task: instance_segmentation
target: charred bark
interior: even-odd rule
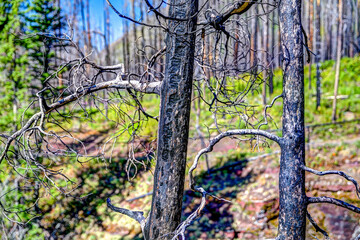
[[[321,101],[321,74],[320,70],[321,50],[321,32],[320,34],[321,28],[321,21],[320,23],[321,15],[321,4],[320,0],[316,0],[316,10],[315,14],[316,14],[315,22],[316,27],[315,32],[316,30],[315,36],[315,40],[316,54],[315,58],[316,66],[316,109],[319,110]]]
[[[282,42],[283,68],[284,75],[283,80],[283,97],[284,101],[283,116],[283,139],[281,149],[280,171],[279,182],[280,206],[278,236],[278,240],[294,240],[305,239],[306,219],[306,213],[305,174],[301,166],[305,164],[305,140],[304,117],[304,79],[303,52],[301,22],[301,0],[282,0],[279,5],[281,38]]]
[[[153,193],[152,206],[149,218],[149,235],[147,239],[171,239],[174,231],[180,223],[184,185],[189,126],[190,111],[192,87],[192,81],[195,46],[195,38],[196,18],[191,19],[193,20],[180,22],[174,21],[169,21],[169,30],[166,41],[167,47],[165,77],[162,84],[161,93],[161,102],[158,137],[158,145],[157,162],[154,177],[154,188]],[[198,7],[198,1],[194,0],[190,1],[172,0],[170,4],[169,16],[185,19],[195,15]]]

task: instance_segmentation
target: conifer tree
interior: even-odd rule
[[[33,0],[29,8],[29,12],[27,17],[28,27],[28,32],[32,37],[27,40],[27,47],[29,50],[32,63],[31,66],[31,75],[38,81],[33,81],[33,87],[37,89],[42,89],[46,85],[45,83],[47,78],[56,68],[55,60],[56,56],[55,51],[55,45],[60,46],[58,40],[55,36],[56,32],[62,27],[61,22],[60,9],[55,5],[55,1],[51,0]]]
[[[0,64],[0,109],[8,114],[2,116],[0,119],[0,129],[7,131],[9,131],[9,125],[13,125],[16,130],[16,123],[19,119],[19,107],[28,105],[26,99],[26,92],[29,81],[29,79],[26,73],[26,68],[28,61],[28,54],[23,44],[24,42],[20,40],[19,35],[20,32],[23,27],[20,20],[23,12],[23,0],[5,0],[0,2]]]

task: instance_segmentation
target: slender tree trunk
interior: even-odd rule
[[[336,69],[335,77],[334,92],[334,97],[332,109],[332,121],[336,121],[337,117],[336,113],[337,103],[337,98],[338,88],[340,73],[341,60],[342,44],[342,21],[343,9],[343,5],[342,0],[339,0],[338,6],[339,12],[339,18],[338,23],[339,21],[339,27],[337,39],[337,50]]]
[[[238,69],[238,60],[239,44],[239,40],[240,42],[239,35],[239,30],[237,25],[235,36],[235,40],[236,39],[234,43],[234,52],[233,56],[234,60],[234,68],[237,69]],[[238,22],[234,23],[237,24],[237,23]],[[204,48],[205,50],[205,47]]]
[[[305,174],[301,167],[305,162],[305,140],[304,117],[304,70],[301,22],[301,0],[281,0],[279,7],[280,14],[279,18],[281,35],[283,60],[283,99],[284,103],[283,112],[283,136],[284,140],[281,145],[281,153],[279,183],[280,201],[279,223],[277,240],[300,240],[305,239],[306,219],[306,208],[307,204],[305,192]]]
[[[315,58],[316,68],[316,108],[318,111],[320,107],[321,93],[321,78],[320,69],[321,49],[321,21],[320,23],[321,15],[321,2],[320,0],[316,0],[315,22],[315,27],[316,25],[315,32],[315,40],[316,54]]]
[[[140,27],[141,35],[141,42],[140,49],[143,50],[144,50],[145,44],[145,28],[142,24]],[[144,55],[142,52],[141,55],[139,57],[139,64],[140,72],[141,74],[144,70],[144,68],[145,67],[141,66],[145,61]],[[143,1],[140,1],[140,7],[139,5],[140,11],[140,19],[144,19],[144,9],[143,5]],[[147,21],[147,14],[145,14],[146,15],[145,20],[146,23]]]
[[[104,42],[106,51],[105,62],[106,65],[110,65],[111,63],[110,45],[110,20],[109,5],[105,3],[104,9],[105,7],[104,24]]]
[[[274,64],[274,59],[275,53],[274,55],[275,41],[275,21],[274,23],[275,17],[275,11],[273,11],[271,15],[271,20],[272,18],[271,25],[271,56],[271,62],[269,78],[269,94],[272,95],[273,93],[273,78]]]
[[[253,73],[256,74],[257,72],[257,50],[258,32],[258,5],[254,6],[255,17],[254,20],[254,25],[252,29],[254,31],[252,35],[251,48],[252,52],[251,53],[251,66],[253,69]]]
[[[154,186],[152,202],[152,206],[149,218],[149,239],[171,239],[172,233],[176,228],[180,222],[183,196],[188,138],[192,86],[193,66],[194,64],[196,17],[189,22],[169,22],[169,30],[170,34],[167,34],[166,45],[171,47],[167,49],[166,58],[166,62],[165,77],[162,84],[161,93],[161,101],[159,125],[158,138],[157,161],[154,176]],[[186,19],[194,15],[198,7],[198,0],[187,1],[179,0],[172,0],[170,3],[169,16]],[[191,34],[183,34],[189,32]]]
[[[87,37],[89,52],[91,51],[92,47],[91,29],[90,16],[90,7],[89,0],[86,0],[86,11],[87,27]]]
[[[125,46],[125,51],[123,52],[127,53],[125,55],[125,63],[126,69],[125,67],[125,72],[133,72],[133,70],[130,65],[131,60],[130,57],[130,47],[129,30],[128,21],[125,20],[124,22],[125,28],[124,40]]]
[[[359,34],[359,17],[358,4],[358,0],[353,0],[354,10],[354,36],[353,40],[356,45],[358,45],[358,41],[357,41]],[[359,51],[360,50],[356,48],[355,53],[358,53]]]
[[[80,0],[81,10],[82,25],[83,31],[84,45],[85,51],[87,54],[88,48],[88,39],[85,37],[87,36],[86,33],[86,27],[85,12],[84,1],[82,0]]]
[[[313,29],[312,25],[313,13],[313,0],[309,0],[309,15],[308,24],[309,30],[308,28],[309,34],[309,39],[308,44],[310,45],[308,46],[311,50],[313,46]],[[310,58],[309,66],[308,77],[308,87],[310,91],[312,87],[311,85],[312,75],[311,76],[312,69],[311,67],[312,63],[312,59]]]
[[[268,76],[267,77],[268,65],[268,23],[268,16],[265,16],[263,26],[263,52],[264,69],[263,74],[263,85],[262,92],[263,104],[265,105],[267,104],[266,95],[267,82]],[[266,4],[264,7],[265,13],[266,13],[268,9]]]
[[[139,70],[140,60],[138,52],[137,35],[137,27],[135,23],[133,23],[133,53],[134,67],[135,73],[139,74],[140,71]],[[132,0],[132,15],[133,19],[136,19],[136,14],[135,7],[136,9],[135,1],[136,0]]]
[[[327,13],[325,17],[327,20],[327,24],[326,25],[327,29],[326,38],[327,36],[326,43],[326,48],[325,48],[326,53],[325,60],[330,60],[332,56],[332,26],[331,19],[333,16],[331,15],[331,11],[333,10],[330,10],[332,6],[332,2],[330,1],[326,3],[326,9]]]

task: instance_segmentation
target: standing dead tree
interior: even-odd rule
[[[271,107],[277,99],[283,98],[283,121],[282,138],[268,132],[260,130],[261,124],[258,129],[242,129],[226,131],[220,134],[211,140],[209,146],[201,150],[195,158],[194,162],[189,171],[190,188],[202,194],[203,199],[197,211],[186,220],[179,230],[181,232],[187,226],[189,221],[200,215],[204,205],[205,198],[208,193],[202,188],[195,183],[193,173],[197,166],[201,156],[212,151],[214,146],[223,138],[231,136],[236,136],[251,135],[258,139],[261,137],[275,142],[280,146],[281,150],[279,185],[280,197],[279,195],[280,207],[278,233],[277,240],[301,239],[305,239],[306,223],[306,216],[314,227],[316,231],[322,233],[327,240],[329,235],[318,226],[307,210],[308,204],[323,203],[327,203],[336,205],[360,214],[360,208],[340,200],[328,197],[307,197],[305,190],[305,172],[309,172],[321,176],[332,174],[340,176],[353,183],[358,196],[360,199],[360,189],[356,180],[345,173],[340,171],[318,171],[305,166],[305,140],[304,117],[304,80],[303,51],[301,17],[301,1],[297,0],[282,0],[279,5],[279,20],[280,24],[283,67],[283,93],[279,96],[274,98],[273,102],[265,108],[265,115],[267,108]]]
[[[3,146],[0,158],[0,165],[5,163],[15,171],[26,169],[21,172],[30,185],[37,181],[45,190],[53,186],[66,195],[72,195],[72,190],[57,184],[60,177],[67,183],[72,183],[61,171],[49,168],[59,156],[75,157],[80,161],[84,158],[105,158],[105,146],[124,132],[130,133],[132,143],[136,137],[139,122],[145,119],[155,119],[158,123],[157,153],[152,204],[149,216],[145,217],[143,213],[114,206],[108,198],[107,203],[110,209],[128,216],[139,222],[145,239],[184,239],[186,229],[194,219],[200,216],[210,193],[195,183],[193,175],[201,156],[211,151],[216,144],[225,137],[250,136],[259,146],[269,140],[276,142],[281,148],[280,175],[280,207],[278,239],[305,239],[306,215],[316,229],[323,233],[307,211],[307,205],[321,202],[334,204],[359,213],[359,208],[336,199],[324,197],[307,197],[305,191],[305,171],[320,175],[337,174],[354,183],[358,193],[359,189],[357,182],[343,172],[331,171],[320,172],[306,167],[305,159],[303,49],[300,0],[282,0],[279,4],[275,1],[266,1],[268,12],[263,12],[264,16],[279,7],[279,16],[284,77],[282,94],[273,98],[272,102],[265,108],[263,118],[253,124],[254,107],[245,103],[245,95],[263,83],[257,73],[264,71],[264,66],[248,63],[251,53],[256,53],[257,49],[251,49],[251,42],[247,22],[242,19],[234,20],[234,15],[242,15],[257,1],[236,1],[222,5],[219,9],[210,8],[208,1],[199,5],[197,0],[184,1],[178,0],[171,0],[167,7],[163,1],[157,6],[145,0],[147,6],[152,14],[156,15],[156,23],[141,22],[122,14],[107,1],[112,8],[121,17],[141,26],[167,31],[166,45],[146,59],[144,71],[125,74],[121,72],[123,65],[101,66],[90,60],[70,38],[65,38],[77,51],[79,57],[68,61],[49,77],[47,87],[37,93],[37,104],[39,111],[22,124],[22,128],[14,133],[2,135]],[[86,109],[89,100],[105,101],[96,93],[101,90],[107,90],[114,101],[131,107],[136,110],[131,114],[118,107],[120,121],[116,125],[120,130],[107,141],[102,149],[96,155],[90,155],[84,143],[65,130],[64,136],[55,132],[54,127],[62,128],[59,118],[67,118],[76,112],[71,109],[68,113],[60,113],[60,108],[72,105],[86,115],[91,115]],[[210,130],[219,134],[211,140],[209,146],[199,152],[189,172],[190,188],[202,195],[201,205],[184,222],[180,223],[183,192],[184,188],[191,96],[193,86],[198,97],[202,99],[213,115],[214,125]],[[279,98],[283,98],[283,135],[280,137],[263,129],[270,123],[267,112]],[[161,97],[160,117],[150,115],[142,106],[138,94],[155,94]],[[61,92],[51,86],[51,81],[58,78],[58,73],[63,69],[69,69],[67,75],[62,77],[67,81],[67,88]],[[241,120],[237,123],[222,125],[218,119],[226,114],[237,115]],[[20,222],[12,209],[1,204],[1,213],[12,221]],[[230,84],[229,77],[244,81],[244,88],[240,90]],[[159,72],[154,66],[155,62],[165,57],[165,73]],[[130,149],[129,166],[135,166],[139,161],[135,158],[134,149]],[[235,55],[238,59],[235,67],[229,56],[234,56],[235,49],[230,46],[237,46]],[[206,87],[206,91],[192,81],[202,82]],[[64,139],[70,139],[78,144],[70,144]],[[162,13],[169,6],[169,14]],[[253,58],[251,62],[255,62],[256,54],[252,54]],[[101,107],[94,104],[101,113]],[[205,50],[211,57],[204,54]]]
[[[51,73],[44,83],[46,87],[37,93],[32,107],[40,110],[25,121],[17,132],[1,135],[3,144],[0,159],[0,164],[4,164],[15,172],[20,173],[25,184],[29,186],[39,186],[49,193],[52,186],[67,196],[73,196],[72,181],[60,170],[52,170],[51,166],[65,157],[74,157],[80,162],[90,158],[105,158],[107,146],[125,132],[130,134],[132,143],[136,137],[139,122],[145,118],[159,121],[157,156],[154,180],[153,202],[149,217],[145,219],[142,213],[116,207],[112,205],[110,199],[106,200],[110,208],[140,221],[145,239],[172,239],[180,221],[184,184],[191,98],[195,60],[198,68],[212,68],[217,74],[221,73],[221,78],[216,78],[214,82],[207,80],[213,99],[208,103],[210,107],[224,101],[230,106],[240,100],[223,100],[219,98],[221,92],[226,91],[226,73],[223,73],[228,63],[228,48],[225,52],[221,47],[228,47],[233,39],[233,32],[228,32],[230,17],[240,15],[248,10],[255,2],[239,1],[226,5],[222,11],[218,12],[213,9],[204,9],[205,3],[199,9],[197,0],[188,1],[172,0],[169,4],[169,15],[162,14],[158,7],[153,7],[147,0],[146,3],[152,12],[158,16],[157,24],[142,23],[121,14],[108,2],[110,6],[122,17],[144,26],[165,30],[167,31],[166,48],[160,49],[147,60],[144,73],[132,72],[126,74],[122,71],[123,65],[101,66],[90,60],[90,56],[82,52],[80,47],[73,41],[71,35],[57,36],[58,40],[68,42],[67,46],[73,48],[78,58],[69,60],[61,66],[58,71]],[[106,141],[103,148],[95,154],[89,152],[85,143],[66,130],[62,123],[70,116],[74,117],[79,111],[83,113],[77,117],[90,118],[92,113],[86,109],[94,107],[103,114],[103,108],[95,102],[110,102],[97,92],[105,89],[113,99],[110,105],[116,109],[115,102],[136,109],[132,115],[117,107],[120,120],[116,123],[119,131]],[[216,43],[213,52],[220,64],[208,65],[202,61],[203,55],[197,55],[196,46],[196,38],[203,32],[214,32]],[[137,94],[160,94],[161,102],[160,117],[152,116],[145,111]],[[22,220],[18,214],[24,210],[17,211],[12,207],[1,203],[1,213],[10,221],[21,224]],[[164,56],[166,54],[165,73],[155,74],[154,63]],[[128,166],[135,166],[139,162],[134,155],[135,148],[131,148]],[[59,89],[51,83],[61,77],[65,89]],[[38,194],[33,201],[35,206],[40,196]],[[238,69],[231,69],[227,72],[239,73]],[[29,212],[33,205],[24,211]],[[195,30],[198,25],[202,30]],[[218,111],[216,105],[214,114]],[[59,108],[65,108],[62,113]],[[213,89],[212,84],[218,85]],[[88,104],[94,100],[94,104]]]

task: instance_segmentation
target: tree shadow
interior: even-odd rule
[[[215,196],[229,200],[235,200],[242,187],[250,183],[255,175],[252,171],[246,168],[248,164],[248,160],[244,160],[228,163],[219,168],[212,168],[196,177],[196,185],[202,187]],[[232,239],[237,238],[237,230],[233,228],[234,218],[230,210],[232,206],[230,203],[212,198],[207,200],[202,216],[195,221],[192,225],[188,227],[186,234],[188,239]],[[195,210],[199,203],[200,195],[189,190],[185,194],[183,205],[184,219],[190,215]]]
[[[129,186],[128,176],[126,172],[126,159],[116,158],[110,162],[104,163],[93,163],[89,162],[86,166],[77,171],[75,177],[82,185],[72,193],[80,198],[68,197],[60,195],[41,206],[42,212],[36,222],[44,233],[46,239],[72,239],[76,236],[80,236],[85,230],[90,228],[95,229],[99,229],[99,231],[108,231],[107,227],[103,224],[105,219],[111,219],[111,215],[112,211],[106,207],[106,200],[108,197],[115,196],[123,200],[126,196],[121,195],[123,190]],[[150,169],[149,165],[146,169],[140,163],[136,171],[138,176]],[[136,160],[143,162],[148,165],[147,158],[143,157]],[[134,169],[131,169],[129,175],[135,174]]]

